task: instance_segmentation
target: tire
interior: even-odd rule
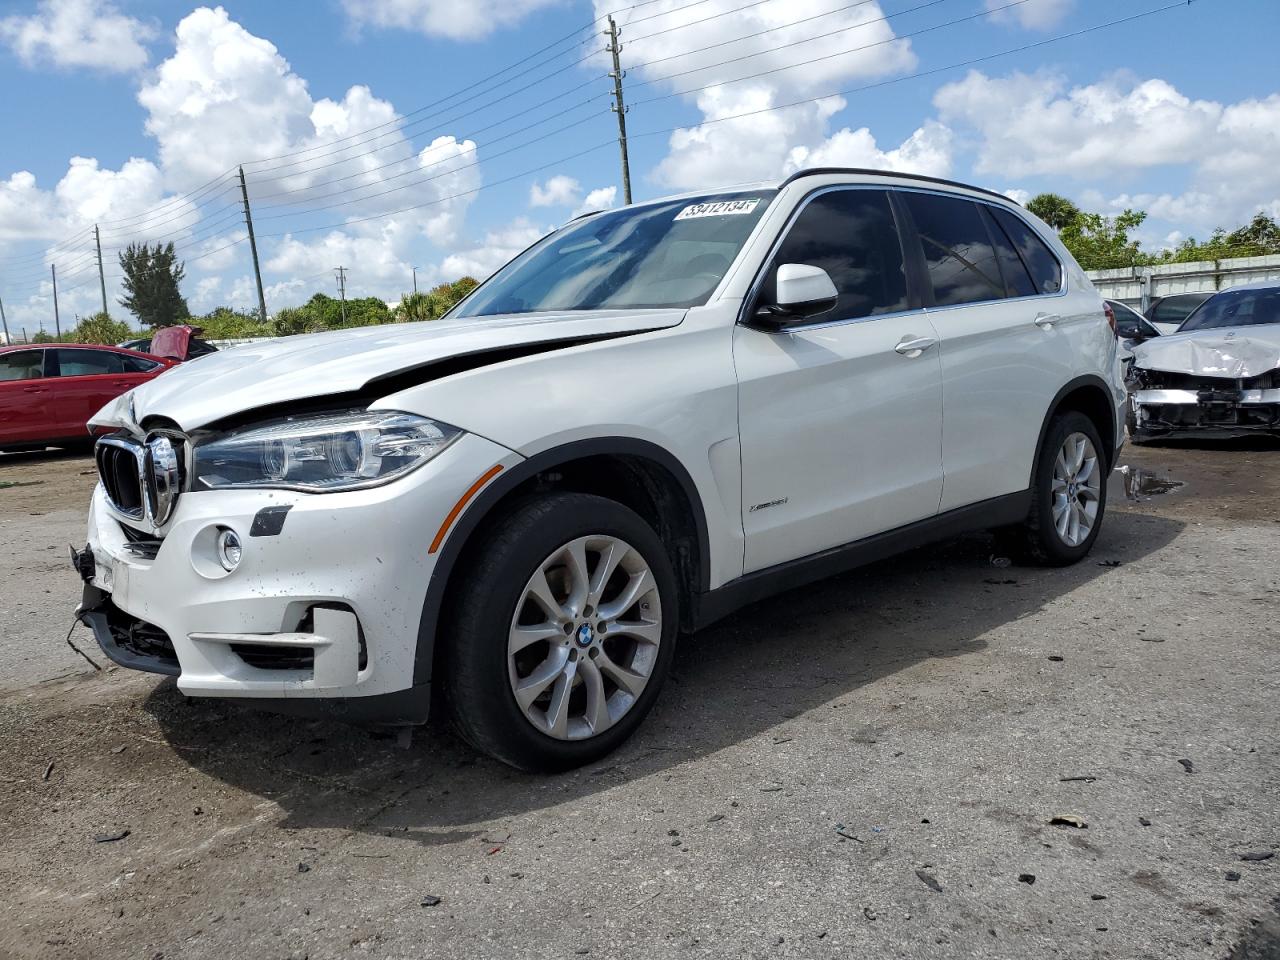
[[[1107,454],[1095,424],[1082,413],[1072,411],[1055,416],[1050,423],[1034,469],[1032,487],[1032,505],[1026,520],[1013,529],[1014,544],[1021,559],[1040,565],[1063,566],[1077,563],[1089,553],[1100,531],[1105,512],[1107,485]],[[1087,441],[1083,466],[1092,458],[1092,472],[1084,471],[1065,484],[1058,459],[1069,439],[1074,442],[1078,437]],[[1088,512],[1091,498],[1097,504],[1091,517]],[[1067,517],[1065,535],[1062,529],[1063,509]],[[1078,506],[1078,513],[1070,507],[1073,496]]]
[[[634,732],[654,703],[671,666],[679,618],[677,585],[666,550],[653,529],[632,510],[603,497],[574,493],[539,496],[519,504],[480,532],[454,582],[463,586],[445,618],[444,655],[439,692],[455,730],[475,748],[519,769],[540,772],[562,771],[595,761],[614,750]],[[617,564],[606,583],[594,583],[611,562]]]

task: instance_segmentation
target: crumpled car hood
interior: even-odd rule
[[[374,380],[430,366],[442,360],[534,345],[635,333],[675,326],[684,318],[684,309],[527,314],[396,324],[279,338],[230,348],[180,365],[110,402],[92,418],[91,425],[110,427],[136,424],[151,416],[164,416],[188,431],[242,412],[280,403],[358,391]]]
[[[1134,347],[1134,365],[1139,368],[1209,377],[1247,379],[1259,376],[1280,367],[1280,325],[1264,325],[1194,331],[1155,338]]]

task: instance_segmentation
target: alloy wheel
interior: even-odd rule
[[[1102,480],[1098,455],[1093,443],[1084,433],[1074,432],[1067,436],[1055,459],[1051,484],[1052,516],[1058,536],[1065,545],[1075,547],[1085,542],[1091,534],[1098,515]]]
[[[624,540],[608,535],[589,535],[566,543],[542,561],[524,586],[511,622],[508,641],[508,668],[511,691],[525,718],[543,733],[560,740],[577,740],[594,737],[613,726],[633,707],[647,685],[656,664],[662,636],[661,606],[657,582],[644,557]]]

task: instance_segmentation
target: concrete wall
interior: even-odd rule
[[[1144,312],[1152,299],[1174,294],[1215,291],[1239,284],[1263,280],[1280,279],[1280,255],[1271,255],[1195,262],[1165,264],[1115,269],[1085,271],[1104,298],[1119,300]]]

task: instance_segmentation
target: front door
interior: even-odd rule
[[[936,331],[910,294],[894,212],[883,189],[837,188],[818,193],[807,201],[769,261],[756,301],[769,303],[778,266],[790,263],[823,267],[835,283],[839,296],[833,310],[777,333],[742,325],[735,329],[734,356],[738,377],[746,573],[763,569],[936,515],[942,488],[941,430],[941,372]]]
[[[43,364],[45,351],[39,347],[27,350],[16,350],[0,354],[0,445],[30,442],[48,439],[54,435],[51,411],[51,394],[49,381],[44,378]]]

